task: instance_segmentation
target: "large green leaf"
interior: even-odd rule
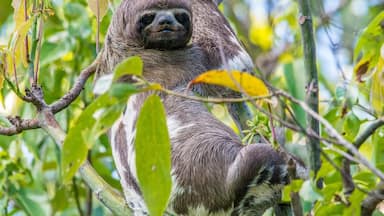
[[[77,170],[86,159],[88,151],[100,136],[107,131],[120,116],[124,109],[127,97],[131,94],[136,92],[137,89],[131,88],[129,92],[125,92],[125,97],[118,98],[112,97],[108,92],[99,97],[85,109],[76,121],[73,127],[71,127],[64,142],[62,156],[62,173],[64,183],[69,182]]]
[[[88,150],[91,147],[95,140],[95,135],[90,133],[96,131],[92,127],[96,125],[96,120],[94,116],[93,116],[96,111],[100,110],[105,107],[112,105],[111,102],[118,102],[112,98],[110,98],[108,94],[104,94],[98,98],[84,110],[74,125],[70,129],[64,141],[62,153],[62,174],[64,182],[65,183],[69,182],[80,166],[85,160],[87,156]]]
[[[94,91],[103,94],[86,108],[77,120],[73,127],[69,131],[63,145],[62,170],[63,181],[66,183],[71,179],[81,165],[86,159],[88,151],[100,136],[108,130],[119,117],[123,111],[127,100],[130,95],[137,92],[137,89],[132,85],[125,83],[118,83],[112,84],[112,77],[119,77],[125,75],[140,75],[142,71],[142,60],[138,57],[129,57],[117,66],[113,74],[104,76],[105,80],[102,82],[98,81],[95,85]]]
[[[138,118],[135,146],[136,152],[136,159],[137,173],[144,199],[152,216],[161,216],[166,208],[169,198],[171,190],[171,150],[164,109],[159,96],[151,95],[145,102]]]

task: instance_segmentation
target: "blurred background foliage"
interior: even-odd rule
[[[351,142],[370,122],[383,116],[384,87],[383,68],[377,67],[384,58],[383,38],[371,41],[372,32],[368,32],[366,40],[360,43],[361,51],[354,53],[360,37],[374,18],[384,10],[384,0],[312,0],[311,5],[315,27],[320,83],[320,113],[342,134]],[[38,129],[10,137],[0,136],[0,215],[110,215],[111,213],[94,198],[82,180],[77,177],[73,178],[72,184],[62,186],[60,174],[60,151],[51,139],[42,130]],[[305,78],[298,6],[295,0],[225,0],[220,7],[238,34],[256,63],[258,73],[275,87],[285,89],[298,99],[305,99]],[[39,80],[44,90],[46,102],[51,102],[59,98],[72,86],[80,71],[91,63],[96,56],[96,37],[97,21],[85,0],[45,0],[44,21],[44,38],[41,49],[40,73]],[[343,157],[331,149],[337,148],[344,151],[341,147],[323,145],[323,152],[332,163],[324,159],[322,167],[318,175],[324,183],[323,189],[319,189],[308,182],[297,182],[286,188],[284,200],[289,202],[289,191],[299,191],[305,212],[313,211],[314,215],[359,215],[361,203],[367,192],[375,188],[378,182],[376,177],[358,164],[352,164],[352,172],[357,188],[348,199],[344,194],[341,174],[334,166],[340,167]],[[114,187],[119,188],[118,178],[112,161],[110,148],[106,136],[102,136],[90,152],[89,159],[101,176]],[[7,125],[6,115],[18,115],[24,118],[32,118],[35,111],[31,105],[24,103],[17,98],[7,83],[0,79],[1,88],[0,125]],[[16,24],[11,0],[2,0],[0,10],[0,58],[11,45],[11,40]],[[62,127],[66,129],[73,124],[81,112],[94,98],[91,92],[92,82],[88,82],[84,92],[69,108],[56,115]],[[380,128],[361,147],[360,151],[384,172],[384,128]],[[245,142],[258,135],[270,137],[269,123],[266,117],[254,110],[255,119],[250,122],[251,130],[246,132]],[[287,130],[284,134],[286,147],[306,159],[304,135]],[[110,2],[110,10],[100,23],[100,41],[103,41],[114,8],[119,1]],[[20,60],[17,66],[19,82],[22,90],[29,85],[27,68]],[[305,125],[304,111],[300,107],[292,105],[298,124]],[[216,115],[231,124],[228,116],[222,106],[216,105],[212,107]],[[370,67],[358,67],[365,63],[360,59],[371,60],[373,56],[377,56],[377,61],[370,63]],[[285,111],[277,111],[282,117],[286,116]],[[326,137],[327,132],[322,130],[322,135]],[[382,214],[377,210],[376,215]]]

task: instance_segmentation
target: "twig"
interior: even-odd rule
[[[355,185],[351,174],[351,170],[350,168],[351,162],[349,159],[345,158],[342,161],[342,165],[341,170],[343,186],[344,193],[347,197],[352,194],[352,193],[355,189]]]
[[[27,96],[19,95],[17,96],[21,97],[25,101],[33,103],[38,109],[43,107],[47,107],[51,110],[53,114],[59,112],[67,107],[76,99],[83,89],[85,84],[88,79],[96,70],[98,63],[96,59],[91,65],[82,71],[71,90],[68,92],[61,98],[52,104],[50,105],[46,105],[41,95],[32,94],[32,92],[36,93],[38,86],[33,85],[31,90],[27,89],[26,92]],[[18,124],[8,128],[4,127],[0,127],[0,134],[10,136],[21,133],[23,131],[27,130],[36,129],[40,127],[39,121],[38,119],[28,120],[24,120],[19,118]],[[41,89],[40,89],[38,94],[42,94]]]
[[[55,113],[59,112],[69,106],[79,95],[83,89],[86,82],[90,76],[94,74],[97,68],[98,62],[98,57],[93,63],[81,72],[74,85],[70,91],[66,93],[63,97],[58,100],[50,105],[50,107],[53,113]]]
[[[177,92],[163,88],[159,89],[158,90],[170,95],[176,96],[195,101],[211,103],[233,103],[248,102],[252,101],[270,99],[275,96],[277,96],[280,92],[276,92],[272,94],[264,96],[245,97],[241,98],[209,98],[194,96],[189,95]]]
[[[301,203],[300,198],[300,196],[298,192],[291,192],[290,195],[291,201],[291,205],[293,213],[294,216],[303,216],[303,212]]]
[[[363,132],[359,134],[355,141],[352,143],[354,144],[356,148],[360,148],[360,147],[375,131],[379,128],[384,125],[384,117],[382,117],[377,120],[373,121]]]
[[[13,123],[12,127],[7,127],[9,128],[4,127],[0,127],[0,134],[3,135],[10,136],[21,133],[22,132],[26,130],[35,129],[39,128],[40,127],[39,122],[37,119],[31,119],[25,120],[21,119],[18,117],[8,117],[8,119],[18,119]]]

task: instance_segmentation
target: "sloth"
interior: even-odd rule
[[[218,10],[217,5],[222,1],[218,0],[194,0],[189,2],[192,6],[192,11],[195,15],[192,19],[193,26],[191,43],[200,47],[205,56],[205,58],[200,62],[205,66],[205,70],[218,69],[237,70],[250,72],[253,70],[254,66],[251,58],[242,45],[242,43],[237,39],[236,35],[227,21],[220,11]],[[251,117],[248,108],[245,103],[229,103],[227,106],[229,112],[240,132],[248,127],[246,123]],[[241,94],[221,87],[216,87],[212,86],[204,88],[199,93],[202,96],[241,97]],[[106,68],[101,67],[99,70],[100,73],[109,73],[108,67]],[[191,78],[193,78],[205,71],[199,71],[195,70],[196,74]],[[136,4],[137,0],[128,0],[135,4]],[[107,66],[108,61],[106,61],[102,66]],[[130,17],[125,17],[126,21],[132,18]],[[141,2],[145,3],[150,1],[143,0]],[[122,46],[122,51],[126,46]],[[172,79],[176,80],[177,76]],[[143,46],[145,44],[139,44]]]
[[[262,144],[243,146],[237,135],[229,128],[213,117],[202,103],[160,93],[166,112],[167,124],[172,147],[172,167],[173,187],[167,211],[177,215],[260,215],[268,208],[276,204],[280,199],[281,188],[289,182],[286,155],[266,144]],[[208,69],[205,62],[208,58],[206,50],[193,43],[194,11],[189,0],[153,0],[139,1],[123,0],[114,15],[106,36],[105,47],[100,55],[99,76],[104,73],[113,71],[114,67],[125,58],[135,55],[140,56],[144,62],[143,75],[148,81],[158,83],[177,92],[185,92],[187,84],[197,74]],[[146,207],[142,199],[135,166],[135,148],[134,144],[136,129],[135,125],[141,106],[150,93],[141,93],[131,97],[128,101],[126,110],[112,128],[110,134],[113,155],[127,203],[134,211],[136,215],[147,215]],[[204,86],[198,87],[195,91],[205,92]],[[131,82],[130,76],[124,81]]]

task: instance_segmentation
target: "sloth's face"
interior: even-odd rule
[[[146,10],[141,13],[136,23],[136,29],[141,39],[144,44],[144,48],[149,49],[169,50],[181,48],[185,47],[189,41],[192,33],[191,14],[188,10],[181,8],[174,8],[170,9],[156,9]]]

